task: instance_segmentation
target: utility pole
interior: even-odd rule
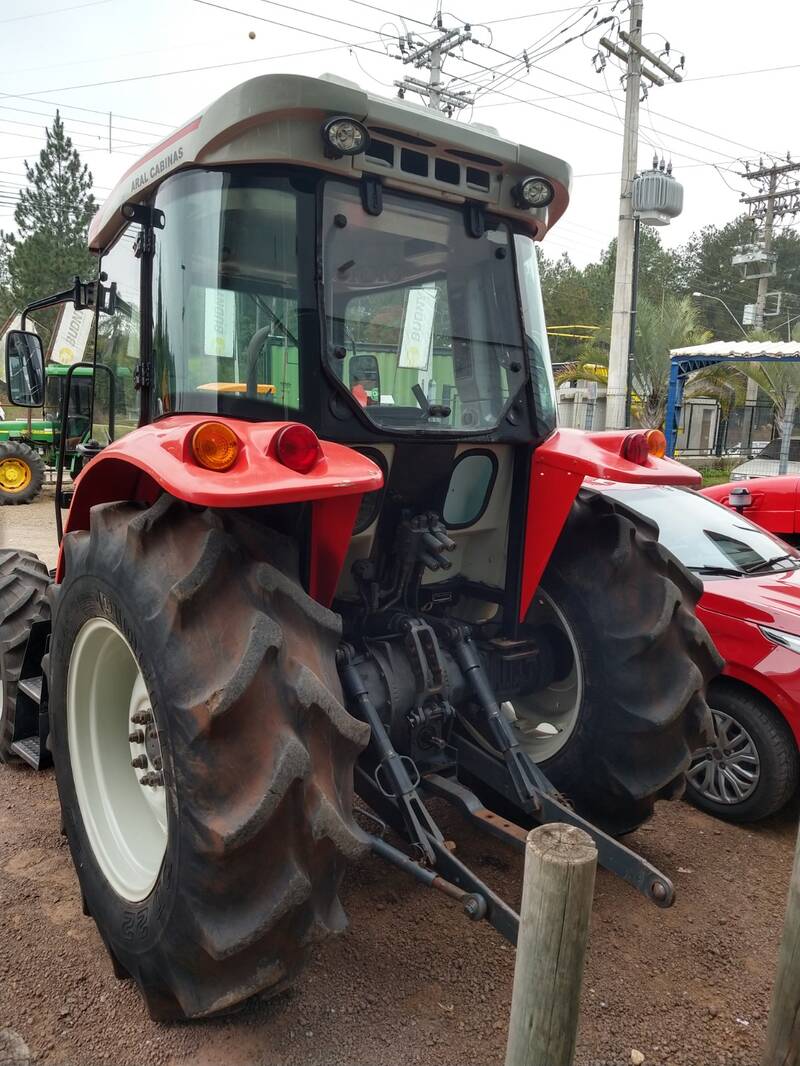
[[[428,82],[409,76],[394,82],[401,98],[409,91],[426,98],[429,109],[451,113],[473,103],[473,97],[467,92],[450,90],[442,85],[442,70],[445,57],[456,48],[473,39],[470,24],[445,30],[439,14],[436,28],[440,35],[430,43],[422,38],[410,33],[400,39],[401,59],[404,64],[411,64],[417,69],[426,68],[430,71]]]
[[[625,426],[631,312],[635,225],[632,207],[632,192],[638,164],[638,133],[641,84],[641,57],[635,46],[641,42],[643,0],[632,0],[630,11],[630,45],[627,57],[627,70],[624,131],[614,292],[606,406],[606,428],[620,428]]]
[[[681,75],[662,59],[641,44],[643,12],[643,0],[631,0],[628,32],[620,31],[619,37],[627,46],[627,51],[604,36],[599,45],[626,64],[625,83],[625,114],[615,277],[606,408],[606,428],[623,428],[626,423],[626,410],[629,379],[628,367],[631,341],[631,315],[633,300],[633,279],[635,236],[635,219],[632,205],[633,183],[637,175],[638,149],[639,108],[642,91],[642,76],[654,85],[662,86],[665,81],[642,63],[643,59],[674,81],[682,81]]]
[[[769,256],[772,248],[775,196],[777,185],[777,176],[774,171],[770,174],[769,185],[769,198],[766,202],[766,207],[764,219],[764,236],[763,241],[765,253]],[[764,325],[764,314],[769,286],[769,276],[765,274],[759,279],[756,304],[756,328],[763,329]]]
[[[774,273],[772,269],[772,249],[776,214],[782,218],[787,213],[794,216],[800,208],[800,183],[789,184],[788,176],[800,170],[800,164],[787,159],[786,163],[769,166],[760,165],[755,169],[745,169],[739,176],[757,184],[762,191],[752,196],[742,196],[739,202],[749,206],[751,218],[755,224],[764,223],[761,243],[763,250],[762,260],[765,264],[758,276],[758,287],[755,316],[755,327],[764,329],[765,310],[770,278]]]

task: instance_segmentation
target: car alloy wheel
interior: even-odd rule
[[[706,798],[716,803],[731,805],[743,803],[756,791],[760,777],[760,761],[755,742],[746,729],[730,715],[712,708],[712,742],[706,747],[695,752],[688,776],[694,788]]]

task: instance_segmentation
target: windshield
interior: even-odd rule
[[[604,490],[609,495],[656,522],[659,528],[659,540],[688,568],[697,571],[729,570],[740,574],[794,569],[800,565],[800,555],[789,547],[735,512],[695,493],[677,488],[663,486]]]
[[[760,451],[755,458],[759,460],[769,459],[774,460],[779,460],[781,451],[782,442],[781,438],[775,438]],[[790,461],[795,462],[800,461],[800,439],[793,437],[790,441],[789,453],[788,457]]]
[[[365,212],[358,188],[330,181],[325,186],[323,228],[323,278],[327,335],[325,348],[329,366],[373,424],[390,430],[463,431],[484,432],[496,427],[527,380],[527,365],[517,293],[513,235],[505,222],[486,220],[486,229],[479,238],[468,235],[464,209],[384,191],[382,211],[376,215]],[[539,358],[545,349],[538,311],[533,309],[531,331],[539,332]]]

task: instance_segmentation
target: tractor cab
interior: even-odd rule
[[[443,515],[457,550],[423,580],[462,584],[469,617],[486,619],[498,614],[498,598],[505,598],[506,635],[514,635],[519,617],[523,510],[511,511],[512,483],[528,478],[531,448],[554,433],[556,409],[535,246],[567,207],[570,167],[553,156],[503,140],[489,127],[464,126],[416,105],[375,97],[341,80],[270,76],[247,82],[165,141],[123,179],[92,223],[90,241],[115,297],[111,314],[100,312],[96,358],[114,371],[136,375],[137,395],[118,402],[116,437],[138,425],[186,414],[309,426],[319,438],[352,446],[378,466],[385,491],[366,496],[336,589],[337,598],[357,603],[364,593],[352,568],[357,561],[390,551],[398,523],[416,514]],[[310,532],[310,508],[299,507],[285,520]]]

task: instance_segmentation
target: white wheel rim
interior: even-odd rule
[[[83,625],[73,645],[67,681],[67,731],[72,773],[82,819],[96,861],[115,892],[129,902],[140,902],[148,896],[156,883],[166,850],[168,835],[166,791],[161,783],[143,784],[142,779],[160,772],[161,750],[147,687],[131,647],[117,627],[105,618],[94,618]],[[147,765],[136,768],[131,762],[147,757]],[[149,714],[150,725],[131,720]],[[140,732],[144,735],[141,742],[132,735]]]
[[[511,718],[519,744],[535,762],[541,763],[555,756],[571,738],[579,718],[584,689],[583,669],[577,643],[566,617],[552,599],[540,590],[537,594],[527,621],[534,625],[556,625],[566,637],[572,653],[572,667],[567,675],[532,693],[515,696],[511,705],[504,704],[507,716]]]

